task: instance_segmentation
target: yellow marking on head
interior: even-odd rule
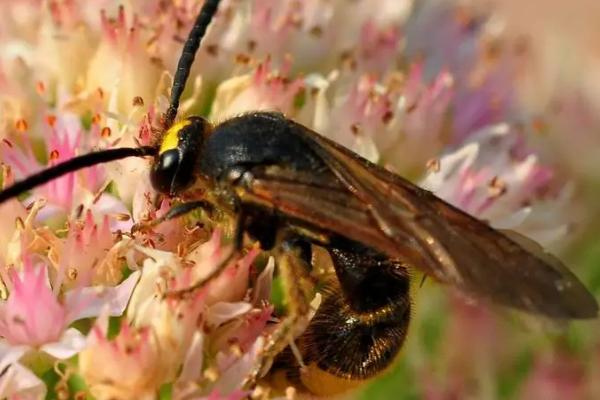
[[[166,151],[177,148],[179,139],[178,135],[181,130],[192,122],[188,119],[179,122],[170,127],[165,134],[162,139],[159,151],[159,155]]]

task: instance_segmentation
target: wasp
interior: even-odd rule
[[[468,295],[534,314],[561,320],[595,318],[598,312],[597,301],[572,272],[532,241],[512,233],[498,231],[397,175],[371,162],[279,113],[269,112],[252,112],[215,124],[200,116],[191,116],[176,122],[178,105],[200,43],[218,8],[219,0],[206,0],[185,43],[174,77],[169,108],[163,117],[164,130],[157,146],[109,149],[76,157],[27,178],[0,192],[0,202],[70,172],[93,165],[129,157],[153,157],[150,179],[157,192],[180,201],[163,218],[174,218],[196,209],[219,210],[233,221],[235,251],[241,251],[245,236],[259,243],[261,248],[275,254],[287,304],[287,312],[266,342],[261,360],[246,380],[249,387],[265,374],[271,365],[300,387],[314,393],[329,394],[347,389],[382,372],[392,364],[403,344],[411,318],[410,281],[409,270],[415,269]],[[303,282],[309,281],[314,248],[322,248],[329,254],[333,271],[322,287],[322,300],[315,314],[309,319],[309,293]],[[289,344],[296,343],[303,365],[301,369],[289,356]],[[219,268],[213,273],[186,291],[200,287],[219,273]]]

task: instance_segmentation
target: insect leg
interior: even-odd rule
[[[176,205],[170,208],[167,213],[160,217],[149,222],[139,223],[134,225],[131,230],[133,234],[134,232],[154,227],[166,221],[177,218],[199,209],[203,209],[209,212],[212,212],[214,208],[209,202],[202,200],[198,201],[194,201],[182,203]]]
[[[287,307],[287,314],[271,334],[266,342],[258,361],[245,380],[244,387],[251,387],[255,384],[257,379],[264,375],[270,367],[276,355],[288,346],[305,328],[308,323],[310,307],[309,303],[311,294],[307,290],[304,284],[309,279],[308,274],[310,267],[305,259],[305,251],[300,245],[291,241],[286,241],[280,247],[276,256],[278,269],[283,285],[284,300]]]
[[[244,213],[240,212],[237,216],[235,221],[233,237],[233,245],[231,251],[224,260],[219,263],[219,264],[209,275],[190,286],[185,288],[169,291],[164,295],[167,297],[183,297],[201,288],[220,275],[233,259],[239,255],[243,247],[244,226],[246,217]]]
[[[308,326],[295,341],[302,356],[303,365],[299,366],[290,348],[279,354],[270,373],[269,381],[275,389],[283,390],[290,384],[300,391],[324,397],[333,396],[355,388],[388,368],[396,359],[405,339],[411,315],[410,288],[410,276],[404,264],[362,244],[338,237],[332,237],[330,244],[325,247],[329,254],[335,272],[321,277],[321,301]]]

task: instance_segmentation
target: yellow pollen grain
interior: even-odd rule
[[[214,382],[219,378],[219,374],[217,370],[214,368],[208,368],[208,369],[204,371],[204,377],[210,381],[210,382]]]
[[[78,272],[77,269],[73,268],[69,268],[67,272],[67,277],[71,280],[76,280],[78,276]]]
[[[173,125],[172,127],[168,129],[163,138],[161,142],[160,150],[159,151],[159,155],[166,151],[177,148],[179,139],[178,135],[180,130],[189,125],[192,122],[186,119]]]

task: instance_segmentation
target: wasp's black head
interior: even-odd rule
[[[211,126],[208,121],[200,117],[190,117],[173,125],[165,134],[162,139],[159,151],[155,159],[150,175],[152,185],[158,192],[172,196],[179,194],[190,186],[194,181],[198,159],[202,151],[204,138],[210,133]]]

